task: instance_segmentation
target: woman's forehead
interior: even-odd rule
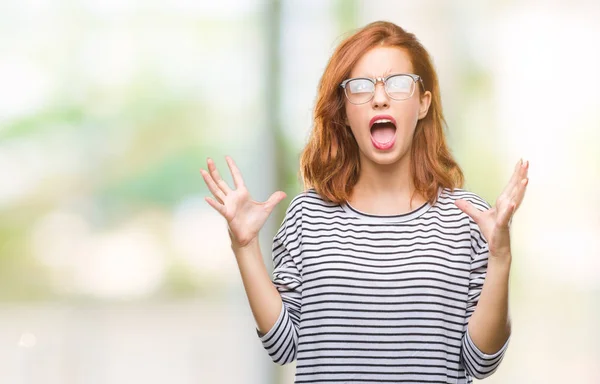
[[[413,69],[409,54],[405,49],[397,47],[375,47],[365,53],[356,63],[351,72],[351,77],[368,77],[372,78],[379,77],[384,77],[392,73],[412,73]]]

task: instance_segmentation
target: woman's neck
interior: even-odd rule
[[[353,207],[363,212],[378,215],[394,215],[407,213],[419,207],[427,200],[415,191],[409,156],[405,157],[394,164],[382,165],[361,158],[361,167],[359,179],[352,192],[349,202]]]

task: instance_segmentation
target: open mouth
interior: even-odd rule
[[[379,149],[387,149],[391,148],[394,144],[396,135],[396,127],[395,120],[390,116],[377,116],[371,120],[370,125],[371,140],[372,140],[374,146]]]

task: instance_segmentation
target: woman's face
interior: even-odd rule
[[[395,93],[392,99],[386,92],[382,82],[377,82],[373,98],[366,103],[357,105],[350,102],[346,96],[345,100],[346,122],[352,131],[357,141],[361,154],[361,162],[369,160],[377,164],[394,164],[410,153],[413,136],[418,120],[426,116],[431,100],[431,93],[427,91],[423,93],[419,82],[414,84],[414,92],[409,98],[402,100],[396,100],[401,93]],[[364,77],[371,78],[385,77],[392,74],[414,74],[413,69],[409,56],[404,49],[393,47],[376,47],[366,52],[359,60],[351,71],[350,78]],[[398,78],[399,82],[390,86],[401,91],[408,86],[407,78]],[[354,92],[361,93],[361,87],[354,86]]]

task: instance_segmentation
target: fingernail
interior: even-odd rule
[[[528,161],[523,162],[522,160],[522,167],[525,168],[527,167],[528,163]]]

